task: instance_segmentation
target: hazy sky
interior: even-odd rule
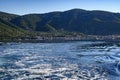
[[[75,8],[77,8],[89,10],[104,10],[114,12],[120,12],[120,0],[0,0],[0,11],[12,13],[17,14],[24,15],[22,14],[37,13],[44,13],[54,11],[63,11]]]

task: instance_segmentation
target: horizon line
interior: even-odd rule
[[[71,8],[73,9],[61,10],[56,10],[45,12],[33,12],[21,14],[15,13],[4,11],[0,11],[1,12],[11,14],[23,16],[23,15],[36,14],[43,14],[55,12],[63,12],[71,10],[75,10],[75,9],[88,11],[100,11],[113,13],[120,13],[120,12],[115,11],[103,10],[97,9],[99,10],[96,9],[90,10],[78,8]]]

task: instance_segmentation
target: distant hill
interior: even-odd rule
[[[0,30],[4,28],[9,29],[13,29],[13,28],[21,32],[21,31],[16,28],[18,28],[23,30],[27,30],[41,32],[56,32],[61,30],[63,31],[74,32],[78,32],[91,35],[109,35],[120,34],[120,13],[115,13],[104,11],[100,11],[94,10],[96,11],[90,11],[79,9],[73,9],[71,10],[70,10],[62,12],[53,12],[42,14],[30,14],[21,16],[13,14],[5,13],[4,12],[0,12]],[[4,21],[8,23],[4,23],[1,21]]]
[[[0,19],[2,19],[6,21],[10,21],[15,18],[19,16],[19,15],[12,14],[3,12],[0,12]]]
[[[18,27],[17,27],[10,23],[0,19],[0,39],[3,37],[7,37],[7,38],[20,36],[24,35],[25,31],[21,29]]]

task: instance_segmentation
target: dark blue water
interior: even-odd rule
[[[98,41],[94,42],[90,41],[73,41],[75,42],[57,43],[5,43],[1,45],[0,46],[0,80],[120,80],[120,44],[118,41],[117,43],[111,42]]]

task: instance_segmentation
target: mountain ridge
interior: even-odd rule
[[[61,31],[73,32],[77,32],[82,33],[88,35],[119,35],[120,33],[120,13],[115,13],[107,11],[96,10],[92,10],[76,9],[70,9],[72,10],[62,11],[58,11],[41,14],[34,14],[18,15],[4,12],[0,12],[0,19],[1,19],[6,22],[11,24],[15,26],[8,25],[14,28],[14,26],[23,30],[42,32],[55,32],[63,30]]]

